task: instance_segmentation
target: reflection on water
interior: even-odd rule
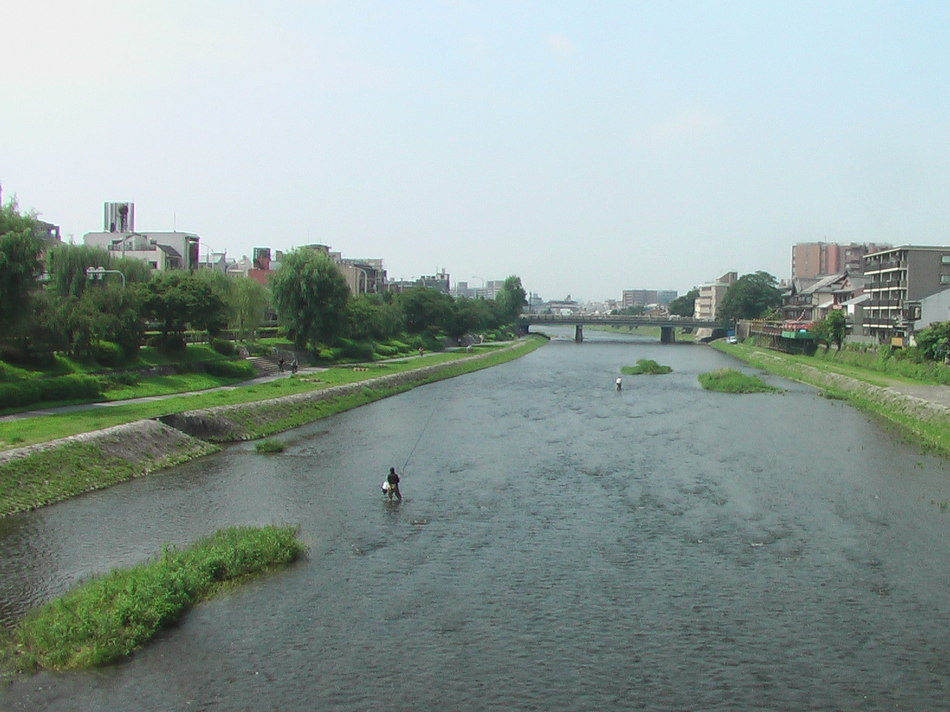
[[[198,608],[127,663],[96,672],[29,677],[0,692],[10,709],[100,710],[631,709],[939,709],[950,696],[950,576],[947,565],[950,516],[933,503],[950,500],[948,464],[902,444],[848,406],[816,397],[812,389],[766,376],[788,392],[741,397],[704,392],[695,376],[733,362],[697,345],[667,346],[587,331],[585,344],[557,341],[513,363],[419,389],[283,435],[286,452],[264,458],[244,443],[197,462],[0,523],[0,611],[6,623],[83,576],[153,555],[167,542],[184,543],[224,525],[296,522],[311,548],[309,560]],[[613,386],[619,368],[647,357],[675,368],[670,376],[625,377],[621,394]],[[403,476],[401,504],[383,500],[378,485],[391,465]]]

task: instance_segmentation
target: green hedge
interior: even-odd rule
[[[54,378],[25,380],[9,383],[0,383],[0,408],[20,407],[42,402],[50,402],[97,398],[102,395],[103,383],[98,377],[80,374],[71,374]]]
[[[211,344],[214,351],[220,354],[228,356],[234,356],[237,352],[237,348],[233,342],[223,339],[213,339]]]
[[[205,369],[208,374],[215,376],[229,378],[252,378],[256,376],[256,372],[253,366],[249,361],[243,360],[235,361],[213,361],[205,364]]]

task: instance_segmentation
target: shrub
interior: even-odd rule
[[[237,349],[233,342],[223,339],[213,339],[211,344],[214,351],[225,356],[235,356]]]
[[[343,350],[343,354],[346,358],[360,360],[372,360],[374,355],[374,350],[373,343],[368,341],[360,341],[342,338],[340,340]]]
[[[317,359],[323,362],[331,363],[336,362],[342,359],[344,355],[344,347],[322,347],[317,350],[316,355]]]
[[[123,349],[117,344],[112,342],[100,340],[92,343],[90,348],[92,357],[98,364],[109,367],[118,367],[122,362],[125,355]]]
[[[100,397],[104,383],[97,377],[80,374],[70,374],[65,376],[43,379],[29,379],[8,383],[0,383],[0,408],[23,407],[43,402],[77,400],[92,400]]]
[[[72,400],[97,398],[102,394],[103,384],[99,377],[81,374],[70,374],[63,376],[39,381],[43,387],[43,400]]]
[[[25,406],[40,402],[42,398],[42,389],[37,380],[25,380],[11,383],[0,383],[0,408],[8,408]]]
[[[229,378],[252,378],[256,376],[256,372],[253,366],[249,361],[243,360],[237,360],[235,361],[216,361],[208,362],[205,366],[206,372],[214,376]]]

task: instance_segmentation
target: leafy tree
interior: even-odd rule
[[[114,283],[128,285],[147,282],[151,279],[151,270],[146,262],[137,259],[116,257],[106,249],[83,245],[71,245],[67,244],[58,246],[49,251],[47,258],[47,270],[50,276],[48,286],[57,295],[62,297],[73,296],[79,297],[84,293],[87,287],[92,286],[86,271],[88,267],[102,267],[120,272],[122,276],[110,274],[104,275],[102,282],[110,285]]]
[[[257,326],[264,320],[266,310],[270,303],[271,297],[269,290],[258,282],[248,277],[238,277],[233,279],[228,299],[229,319],[229,326],[245,339],[252,339]]]
[[[730,323],[742,319],[753,319],[760,318],[781,304],[781,295],[776,278],[767,272],[758,271],[754,273],[744,275],[731,285],[724,296],[717,314],[717,320],[722,323]]]
[[[522,312],[523,307],[527,305],[527,295],[522,285],[520,277],[514,275],[507,277],[502,287],[496,295],[495,300],[506,323],[514,322]]]
[[[669,306],[669,310],[670,314],[685,317],[693,317],[695,313],[695,301],[699,294],[699,289],[692,289],[682,296],[678,297],[671,302]]]
[[[143,308],[143,314],[159,322],[162,335],[162,344],[167,347],[173,345],[169,338],[170,334],[181,334],[189,325],[193,328],[207,331],[211,335],[217,333],[226,321],[226,308],[223,300],[212,288],[209,282],[191,273],[176,270],[157,274],[147,285]]]
[[[127,357],[133,356],[138,350],[144,338],[145,324],[143,317],[143,305],[147,289],[142,283],[133,282],[124,287],[114,283],[110,285],[87,290],[81,301],[91,303],[95,312],[94,328],[96,340],[110,341],[119,345]]]
[[[303,249],[287,255],[272,279],[271,287],[280,323],[288,328],[288,334],[297,348],[331,343],[341,333],[345,323],[346,308],[349,297],[349,289],[342,274],[327,254],[315,250]]]
[[[448,333],[455,338],[459,338],[465,334],[495,328],[502,325],[503,321],[501,314],[501,308],[495,301],[483,299],[471,299],[463,297],[455,300],[453,307],[454,317],[452,327]]]
[[[29,330],[24,331],[20,342],[35,363],[49,364],[53,362],[54,351],[69,352],[69,341],[64,329],[62,320],[65,313],[65,300],[56,297],[46,290],[38,290],[31,302],[32,314]]]
[[[80,297],[90,283],[86,272],[87,268],[101,266],[111,269],[109,252],[103,248],[83,245],[71,245],[67,244],[56,247],[49,252],[47,258],[47,271],[50,276],[48,286],[56,296],[63,298],[70,297]],[[120,276],[116,275],[117,282]]]
[[[453,298],[437,290],[425,287],[416,287],[398,294],[398,302],[404,312],[406,329],[409,333],[416,334],[428,331],[434,333],[441,331],[447,332],[451,329],[453,318]]]
[[[192,328],[207,332],[209,339],[221,332],[228,324],[230,313],[230,306],[234,282],[221,272],[214,270],[198,270],[190,275],[200,290],[210,293],[210,301],[200,314],[193,316],[190,322]]]
[[[832,343],[836,345],[836,350],[840,351],[847,332],[847,325],[845,313],[839,309],[833,309],[823,319],[814,325],[813,330],[818,340],[825,345],[826,352]]]
[[[41,244],[34,235],[35,216],[20,214],[15,200],[11,199],[8,203],[0,208],[0,335],[9,336],[30,316],[30,302],[37,289],[37,278],[43,269],[40,260]]]
[[[917,333],[915,338],[919,350],[926,358],[937,361],[944,361],[950,358],[950,322],[936,322]]]

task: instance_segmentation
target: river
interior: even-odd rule
[[[9,627],[25,611],[93,573],[142,561],[168,543],[185,544],[222,526],[296,522],[310,549],[308,559],[198,607],[127,662],[90,672],[30,675],[0,688],[0,710],[452,710],[948,710],[950,668],[950,467],[840,401],[822,399],[813,388],[765,375],[785,393],[739,396],[702,391],[696,375],[723,366],[752,371],[711,348],[587,331],[584,344],[562,337],[511,363],[417,389],[284,434],[282,454],[258,456],[252,443],[233,444],[217,455],[50,507],[0,520],[0,620]],[[673,367],[671,375],[626,377],[622,393],[613,387],[620,368],[645,357]],[[403,475],[401,504],[386,501],[378,488],[390,465]]]

